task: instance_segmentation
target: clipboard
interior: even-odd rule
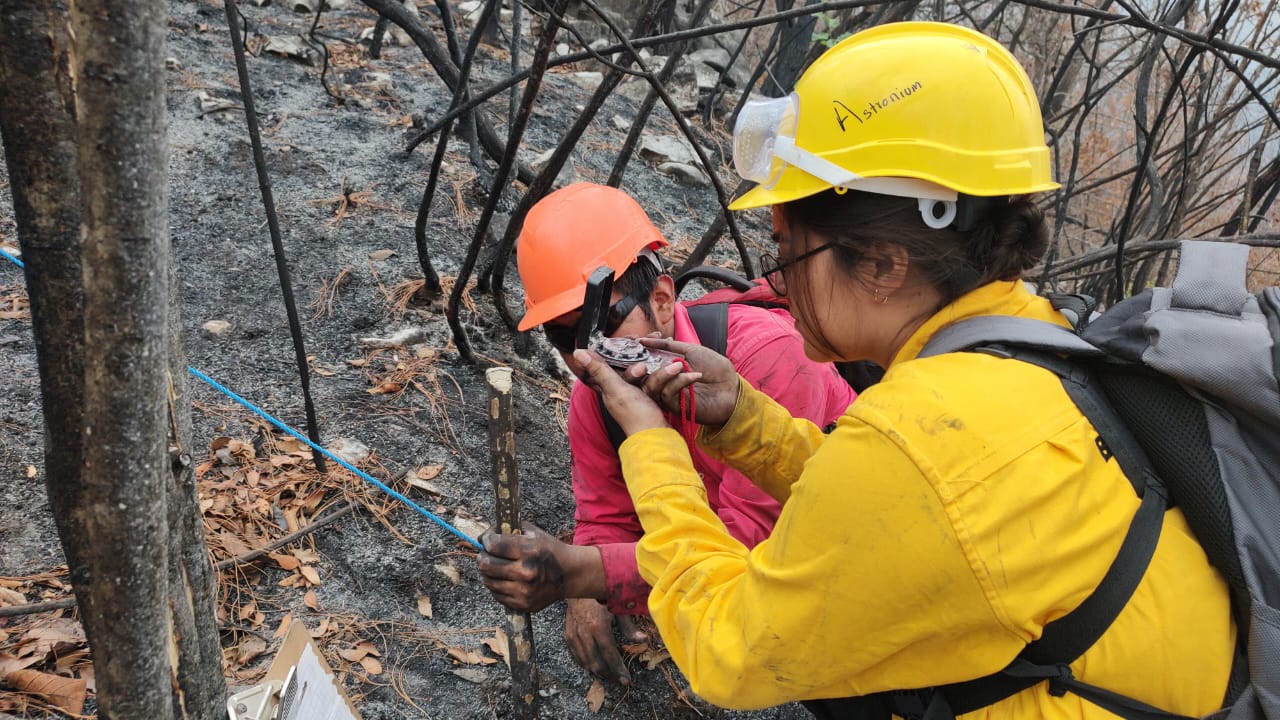
[[[290,624],[280,649],[269,667],[263,683],[228,697],[227,704],[230,720],[361,720],[358,712],[310,636],[302,622],[295,621]]]

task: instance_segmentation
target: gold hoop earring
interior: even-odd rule
[[[882,305],[887,304],[889,298],[888,295],[881,295],[879,288],[873,288],[873,294],[874,298],[877,303]]]

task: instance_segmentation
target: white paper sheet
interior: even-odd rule
[[[301,654],[294,673],[293,682],[297,684],[293,700],[280,720],[357,720],[351,713],[342,698],[336,685],[336,678],[325,671],[312,646],[308,643]]]

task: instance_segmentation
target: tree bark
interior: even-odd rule
[[[77,509],[85,524],[90,575],[87,587],[79,589],[86,633],[93,650],[102,718],[171,718],[175,715],[170,673],[171,627],[167,610],[168,524],[166,505],[168,412],[166,327],[171,278],[167,209],[167,153],[163,55],[166,8],[161,0],[72,1],[71,20],[77,43],[72,73],[75,78],[81,184],[85,336],[84,467],[82,504]]]
[[[213,600],[213,572],[205,549],[190,458],[190,413],[183,394],[185,370],[168,233],[163,1],[35,4],[0,0],[0,131],[12,184],[19,238],[25,258],[44,408],[46,477],[50,501],[94,658],[101,718],[223,718],[225,691]]]
[[[68,65],[71,53],[66,1],[56,0],[44,6],[18,0],[0,0],[0,133],[11,183],[18,237],[23,256],[42,393],[46,485],[51,508],[63,545],[73,587],[87,587],[87,568],[80,543],[64,540],[84,537],[82,517],[73,511],[80,505],[81,440],[80,425],[83,394],[83,297],[81,285],[79,179],[76,171],[75,116]]]

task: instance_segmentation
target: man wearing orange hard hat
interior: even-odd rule
[[[479,566],[486,585],[505,606],[534,612],[562,598],[568,601],[565,636],[575,660],[597,676],[626,684],[631,681],[613,636],[614,616],[618,616],[628,643],[645,640],[629,618],[646,613],[650,586],[639,576],[635,547],[643,532],[625,484],[608,418],[594,390],[579,381],[572,389],[568,422],[576,524],[573,545],[537,530],[515,537],[485,533]],[[594,330],[613,338],[658,335],[699,344],[699,335],[686,304],[677,301],[674,283],[656,252],[668,243],[636,201],[620,189],[578,182],[539,200],[526,217],[518,244],[518,266],[526,297],[526,313],[518,328],[525,331],[539,326],[573,372],[582,376],[572,354]],[[731,303],[724,326],[725,354],[743,377],[797,415],[824,426],[842,414],[856,395],[830,363],[816,363],[805,358],[801,339],[786,311]],[[770,535],[780,505],[740,473],[715,460],[690,441],[689,451],[702,476],[708,500],[730,533],[749,547]],[[691,438],[696,429],[690,420],[672,419]],[[592,291],[609,295],[592,298]]]

